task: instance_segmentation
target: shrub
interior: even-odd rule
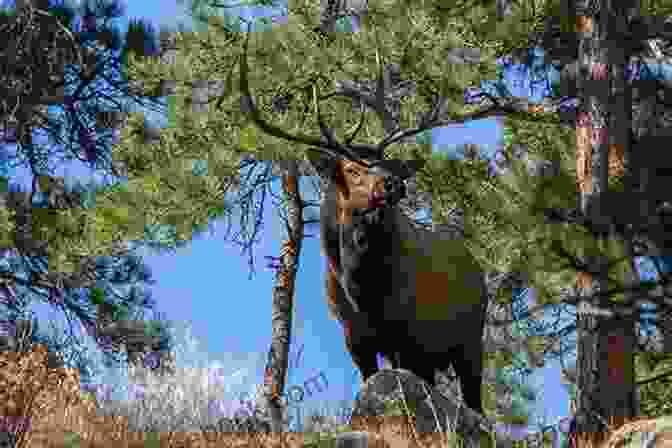
[[[0,416],[4,417],[2,430],[8,433],[6,437],[15,437],[17,448],[28,445],[27,436],[34,422],[45,419],[56,412],[56,406],[63,407],[59,412],[65,412],[81,401],[79,386],[79,372],[75,369],[61,367],[51,368],[49,352],[44,345],[39,344],[31,346],[29,350],[24,352],[0,352]]]

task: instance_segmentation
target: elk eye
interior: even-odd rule
[[[360,180],[360,172],[354,169],[350,169],[349,171],[348,169],[348,173],[351,178],[353,182],[358,183]]]

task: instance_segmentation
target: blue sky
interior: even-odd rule
[[[250,376],[243,379],[239,391],[252,384],[259,384],[271,336],[271,296],[275,272],[265,269],[263,255],[278,255],[283,232],[275,212],[270,205],[266,206],[261,242],[255,247],[256,275],[249,281],[247,258],[240,255],[240,248],[221,240],[223,225],[211,235],[206,234],[194,240],[189,246],[174,253],[160,255],[144,252],[146,263],[151,267],[156,283],[151,289],[159,309],[170,320],[189,323],[193,334],[199,342],[200,366],[221,367],[226,373],[241,370]],[[359,378],[345,349],[341,328],[337,322],[329,318],[323,294],[323,278],[324,266],[317,237],[304,240],[296,286],[292,353],[305,343],[300,366],[292,372],[288,385],[299,384],[323,371],[328,383],[327,389],[304,398],[304,408],[321,408],[325,402],[332,411],[341,399],[352,400],[359,388]],[[458,144],[473,143],[485,146],[488,153],[492,153],[501,141],[501,128],[494,118],[432,131],[435,150],[448,151]],[[544,393],[539,411],[548,415],[550,422],[568,413],[568,396],[560,381],[560,371],[557,363],[551,362],[533,376],[533,381]],[[190,19],[182,7],[173,0],[145,0],[127,2],[127,17],[117,21],[123,30],[129,17],[150,19],[155,25],[174,25],[179,22],[189,23]],[[89,177],[88,170],[73,164],[67,167],[68,176]],[[62,321],[45,306],[36,304],[33,308],[38,317],[49,317]],[[512,89],[515,95],[527,95],[527,85]],[[308,179],[302,179],[303,191],[309,193]],[[56,173],[62,175],[66,172],[61,167]]]

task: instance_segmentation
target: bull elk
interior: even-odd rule
[[[368,167],[359,161],[345,160],[321,153],[315,154],[311,150],[309,159],[324,181],[325,190],[321,207],[321,245],[327,260],[327,298],[330,312],[343,326],[347,349],[365,381],[378,370],[376,356],[378,352],[388,359],[394,368],[406,368],[435,387],[435,370],[445,370],[451,362],[460,381],[465,405],[482,414],[481,392],[483,343],[482,336],[487,304],[487,296],[482,269],[461,240],[451,239],[448,234],[416,228],[400,209],[397,202],[403,194],[403,180],[413,173],[399,173],[399,167],[409,166],[400,161],[369,161]]]

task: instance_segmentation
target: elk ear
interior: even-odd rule
[[[307,152],[308,160],[320,177],[328,182],[333,182],[336,177],[337,160],[332,156],[326,153],[311,148]]]

